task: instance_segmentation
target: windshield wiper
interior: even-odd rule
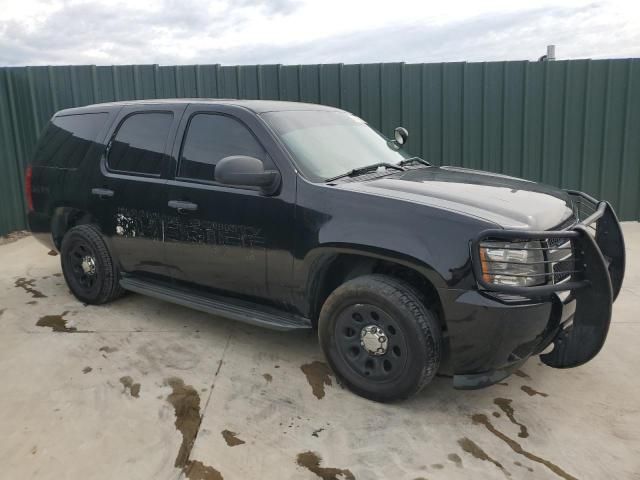
[[[427,166],[431,166],[431,164],[425,160],[419,157],[410,157],[398,163],[398,165],[403,166],[415,162],[423,164]]]
[[[331,182],[341,178],[354,176],[369,172],[377,169],[381,167],[392,168],[397,170],[404,171],[405,169],[399,164],[394,164],[386,162],[377,163],[353,169],[345,173],[326,179],[325,182]]]

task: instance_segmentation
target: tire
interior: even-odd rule
[[[76,298],[86,304],[103,304],[111,301],[121,296],[124,292],[119,283],[119,272],[116,264],[108,250],[99,230],[96,226],[87,224],[71,228],[64,236],[61,248],[61,263],[64,277],[69,288]]]
[[[406,398],[418,392],[432,380],[438,369],[441,357],[441,334],[437,317],[421,302],[419,293],[409,284],[391,277],[374,274],[355,278],[343,284],[331,293],[321,309],[318,325],[319,340],[327,361],[340,381],[356,394],[375,401],[388,402]]]

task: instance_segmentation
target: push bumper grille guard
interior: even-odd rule
[[[558,368],[568,368],[578,366],[592,359],[601,349],[606,339],[611,319],[612,305],[620,291],[625,271],[625,254],[624,241],[620,224],[610,204],[604,201],[599,202],[586,194],[575,191],[567,191],[571,197],[578,222],[564,230],[538,231],[526,231],[491,229],[482,232],[471,244],[472,267],[480,290],[534,298],[544,297],[560,291],[571,291],[576,301],[576,308],[572,323],[558,332],[553,340],[554,348],[551,352],[541,355],[541,360],[547,365]],[[490,283],[483,278],[482,261],[480,254],[481,243],[487,241],[527,241],[538,240],[545,255],[544,260],[545,273],[541,274],[547,283],[535,286],[513,286]],[[549,261],[549,252],[566,246],[569,241],[573,260],[563,265],[570,270],[561,271],[553,269],[562,263]],[[553,283],[560,278],[562,283]]]

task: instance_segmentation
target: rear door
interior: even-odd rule
[[[97,217],[103,233],[107,238],[113,254],[117,257],[122,271],[142,276],[167,277],[163,244],[163,212],[167,202],[167,179],[170,168],[169,151],[173,142],[185,105],[174,106],[160,104],[128,106],[122,109],[111,131],[106,149],[101,159],[99,173],[91,184],[92,212]]]

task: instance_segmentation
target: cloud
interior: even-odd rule
[[[159,58],[169,61],[179,61],[180,57],[190,57],[188,52],[172,52],[172,44],[182,45],[196,34],[201,37],[214,38],[221,32],[242,28],[249,16],[259,14],[266,19],[273,16],[290,14],[295,11],[298,2],[291,0],[234,1],[213,3],[202,0],[165,0],[151,9],[138,6],[134,3],[115,6],[99,2],[90,2],[69,4],[51,13],[35,26],[19,18],[0,21],[0,65],[30,64],[93,63],[104,61],[119,63],[157,63]]]
[[[236,0],[233,4],[237,7],[244,7],[261,9],[268,15],[274,15],[278,14],[283,15],[288,15],[294,13],[301,5],[299,0],[261,0],[257,1],[253,0]]]
[[[520,7],[497,3],[482,10],[473,10],[478,4],[469,3],[469,12],[442,7],[436,12],[425,2],[407,3],[403,10],[383,10],[373,2],[363,4],[359,9],[347,2],[327,2],[325,10],[315,2],[299,0],[221,0],[214,2],[202,0],[166,0],[145,5],[140,0],[117,4],[94,0],[86,2],[66,2],[37,15],[0,18],[0,65],[161,63],[166,64],[207,63],[237,64],[274,63],[355,63],[397,61],[413,62],[535,59],[544,53],[546,43],[557,43],[560,58],[640,56],[640,32],[637,9],[626,12],[619,4],[607,2],[561,6],[550,4],[534,8]]]

